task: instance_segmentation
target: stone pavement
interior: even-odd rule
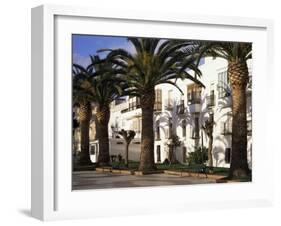
[[[129,187],[135,187],[156,186],[179,185],[199,184],[214,183],[216,182],[210,179],[191,177],[181,177],[172,175],[162,174],[155,174],[139,176],[107,173],[98,172],[94,171],[80,171],[76,172],[73,172],[73,184],[72,186],[73,190],[92,189],[116,188]]]

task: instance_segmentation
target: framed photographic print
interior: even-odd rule
[[[272,80],[272,21],[260,19],[182,15],[168,13],[122,12],[74,7],[45,5],[32,9],[32,216],[44,220],[138,214],[218,208],[270,205],[273,201],[271,173],[273,153],[268,147],[270,139],[267,124]]]

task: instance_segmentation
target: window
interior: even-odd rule
[[[211,107],[215,105],[215,99],[214,90],[212,90],[211,89],[210,94],[207,98],[207,107]]]
[[[169,130],[168,134],[168,138],[171,138],[172,134],[172,131],[173,125],[171,117],[169,120],[169,128],[168,132]]]
[[[160,140],[160,128],[159,121],[157,121],[156,124],[156,129],[155,138],[156,140]]]
[[[118,105],[123,103],[127,101],[126,100],[124,97],[120,97],[115,100],[115,105]]]
[[[131,129],[137,133],[140,133],[141,131],[141,118],[135,118],[132,120]]]
[[[202,87],[197,84],[192,84],[187,86],[187,102],[190,104],[194,104],[201,103],[201,95]]]
[[[156,152],[157,156],[157,162],[161,162],[161,146],[159,145],[157,145],[157,154]]]
[[[91,145],[90,150],[90,155],[95,155],[96,153],[96,146],[95,145]]]
[[[168,123],[168,127],[165,128],[165,138],[167,139],[171,138],[172,132],[173,122],[172,124],[172,119],[170,118]]]
[[[140,108],[140,97],[136,97],[136,108]]]
[[[156,89],[155,94],[155,99],[154,110],[157,111],[162,111],[162,90],[160,89]]]
[[[199,138],[199,118],[197,115],[194,119],[194,131],[193,138]]]
[[[187,148],[184,146],[182,150],[183,162],[184,163],[186,163],[186,159],[187,155],[186,157],[187,152]]]
[[[185,137],[186,137],[186,120],[183,120],[182,125],[182,136]]]
[[[129,100],[129,111],[130,111],[140,108],[140,98],[138,97],[130,97]]]
[[[223,72],[218,73],[218,94],[219,98],[221,98],[225,97],[230,96],[231,93],[229,81],[227,71],[223,71]]]
[[[136,132],[138,131],[138,123],[137,119],[133,119],[133,126],[132,130]]]
[[[130,96],[129,101],[129,111],[133,110],[133,100]]]
[[[225,122],[221,122],[221,134],[224,135],[230,135],[232,132],[232,119],[229,115],[227,119]]]
[[[225,161],[226,163],[230,163],[231,159],[231,148],[226,148],[225,151]]]

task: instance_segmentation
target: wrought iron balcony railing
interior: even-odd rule
[[[188,98],[188,103],[189,105],[196,104],[200,104],[201,102],[201,96],[193,96]]]

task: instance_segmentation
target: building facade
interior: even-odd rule
[[[178,79],[176,83],[183,93],[182,93],[174,86],[167,84],[158,85],[155,89],[154,121],[153,125],[154,131],[154,150],[155,162],[160,163],[167,159],[169,150],[168,145],[172,135],[178,135],[181,145],[175,148],[174,153],[177,160],[182,163],[186,163],[187,156],[197,148],[203,146],[208,148],[208,138],[202,127],[206,121],[212,117],[214,121],[213,134],[213,162],[214,166],[223,167],[229,167],[231,156],[231,134],[232,130],[231,101],[231,91],[227,75],[227,61],[219,58],[206,58],[201,62],[200,69],[203,75],[200,79],[205,86],[205,88],[199,86],[190,80],[184,80]],[[129,160],[139,161],[140,156],[141,124],[142,117],[139,98],[135,97],[126,97],[126,98],[115,100],[111,105],[111,113],[109,125],[110,151],[111,155],[125,155],[125,143],[118,133],[121,129],[128,130],[133,130],[137,133],[129,148]],[[249,61],[248,66],[250,74],[250,81],[247,90],[247,113],[248,135],[248,158],[249,166],[251,169],[252,138],[251,136],[252,124],[251,71],[251,61]],[[95,121],[93,117],[90,132],[91,141],[90,150],[92,161],[96,161],[98,153],[98,142],[95,138]],[[79,128],[74,136],[75,150],[79,152]]]

